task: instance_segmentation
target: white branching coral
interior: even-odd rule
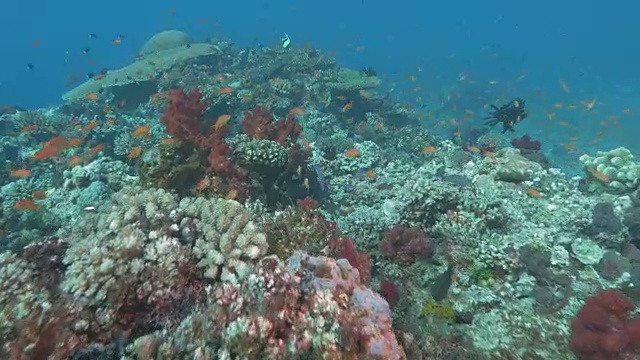
[[[234,282],[246,278],[250,271],[249,263],[254,261],[265,255],[267,250],[267,244],[265,235],[261,233],[250,219],[248,212],[237,201],[221,199],[187,198],[181,201],[180,208],[186,216],[184,220],[193,217],[196,228],[201,235],[196,239],[193,249],[193,253],[198,259],[198,265],[204,269],[206,277],[213,278],[220,276],[223,281]]]
[[[111,296],[123,296],[122,291],[130,291],[131,286],[135,286],[138,297],[152,300],[159,291],[183,286],[184,278],[192,275],[187,269],[196,269],[203,278],[234,282],[245,277],[248,272],[249,263],[263,256],[267,249],[266,237],[258,230],[243,207],[235,201],[221,199],[187,198],[179,202],[176,196],[163,190],[155,189],[145,190],[131,187],[114,194],[109,212],[86,217],[77,227],[63,262],[68,265],[62,286],[63,290],[84,298],[90,303],[97,305]]]

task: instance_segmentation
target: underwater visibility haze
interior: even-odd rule
[[[37,1],[4,4],[0,17],[4,34],[0,79],[0,359],[22,360],[305,359],[456,360],[621,360],[640,359],[640,291],[640,199],[639,121],[640,48],[636,39],[638,4],[631,2],[473,1],[435,2],[366,0],[320,1],[140,1],[80,2],[60,3]]]

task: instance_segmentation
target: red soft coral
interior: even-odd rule
[[[171,89],[168,94],[168,102],[161,120],[166,127],[168,133],[175,138],[179,140],[187,140],[198,141],[200,133],[200,127],[203,121],[203,114],[209,104],[201,101],[201,93],[199,89],[194,89],[188,95],[181,89]]]
[[[371,257],[366,253],[358,251],[354,241],[348,238],[343,238],[341,237],[334,240],[329,241],[328,245],[333,251],[337,258],[343,258],[349,261],[350,265],[358,270],[360,274],[360,278],[363,283],[368,283],[371,278]]]
[[[593,296],[586,299],[584,305],[571,322],[571,349],[580,359],[589,360],[603,360],[632,359],[634,355],[638,355],[635,351],[636,347],[640,342],[639,322],[638,317],[629,322],[628,314],[636,308],[633,302],[617,290],[611,289],[600,291]]]
[[[380,244],[381,251],[386,255],[402,263],[408,264],[421,259],[425,260],[431,258],[434,253],[434,246],[432,240],[428,237],[420,229],[414,228],[407,228],[400,225],[396,225],[385,233],[385,238]]]
[[[275,134],[276,130],[273,116],[269,110],[263,107],[258,105],[251,111],[244,111],[244,119],[242,123],[242,128],[244,133],[253,139],[271,139]]]
[[[244,112],[244,119],[242,123],[242,128],[244,133],[253,139],[266,139],[278,142],[281,146],[287,146],[296,142],[302,131],[302,127],[299,124],[296,117],[292,112],[286,118],[275,121],[273,114],[267,109],[257,105],[253,110]]]
[[[281,119],[276,122],[276,134],[273,140],[279,143],[280,145],[285,146],[291,143],[295,143],[302,131],[302,126],[299,125],[297,119],[293,113],[289,113],[285,119]]]

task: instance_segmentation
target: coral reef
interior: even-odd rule
[[[513,139],[505,135],[528,116],[522,98],[488,108],[487,127],[475,124],[482,110],[498,97],[474,80],[445,86],[416,106],[398,103],[395,90],[380,87],[386,78],[368,65],[360,71],[344,68],[326,53],[307,46],[240,48],[221,38],[195,44],[188,34],[171,30],[156,35],[145,44],[135,62],[119,70],[105,71],[64,95],[65,104],[44,109],[4,109],[0,115],[0,253],[0,357],[4,359],[488,359],[633,359],[639,357],[635,300],[640,298],[640,210],[639,169],[629,149],[619,148],[574,159],[556,156],[557,144],[530,129],[544,144],[526,135]],[[585,175],[572,177],[557,166],[572,161],[585,167]]]

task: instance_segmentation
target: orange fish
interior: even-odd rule
[[[432,145],[428,145],[430,146],[425,146],[421,148],[421,152],[426,155],[431,155],[437,151],[436,147]]]
[[[360,151],[355,148],[352,148],[344,152],[345,157],[350,158],[355,158],[360,156]]]
[[[38,125],[26,125],[28,126],[24,126],[20,131],[22,133],[30,132],[38,129]]]
[[[32,47],[38,47],[41,43],[41,41],[39,40],[37,40],[31,43]]]
[[[82,162],[82,157],[78,155],[73,155],[75,156],[70,157],[67,162],[69,166],[73,168],[74,167],[80,165]]]
[[[589,173],[591,175],[596,179],[602,182],[603,183],[607,184],[610,182],[610,178],[605,174],[593,168],[587,168],[587,170]]]
[[[363,175],[364,178],[369,179],[375,179],[376,175],[375,171],[368,169]]]
[[[87,155],[87,158],[90,159],[94,157],[96,155],[105,150],[105,145],[101,144],[98,144],[89,150],[86,155]]]
[[[166,138],[160,141],[162,142],[159,142],[163,145],[171,145],[175,144],[176,140],[172,138]]]
[[[350,102],[346,104],[342,107],[342,112],[345,113],[349,111],[352,107],[353,106],[352,102]]]
[[[231,116],[227,114],[223,114],[218,117],[214,125],[214,131],[218,131],[226,127],[229,120],[230,120]]]
[[[18,210],[31,211],[35,211],[40,210],[41,206],[30,199],[21,199],[23,200],[19,200],[14,204],[14,208]]]
[[[23,178],[31,176],[31,170],[27,169],[17,169],[19,170],[14,170],[10,172],[10,176],[13,177]]]
[[[561,78],[560,83],[561,87],[565,93],[570,93],[570,90],[568,85],[566,81],[562,79]]]
[[[56,157],[60,154],[61,150],[62,149],[54,146],[46,146],[46,143],[45,146],[43,146],[41,150],[37,151],[34,155],[30,157],[30,160],[35,161],[43,160],[48,159],[55,157]]]
[[[289,114],[297,115],[299,116],[303,116],[305,113],[304,109],[300,107],[295,107],[289,110]]]
[[[526,187],[526,191],[529,196],[537,199],[542,197],[542,194],[536,189],[532,187]]]
[[[138,158],[142,153],[142,149],[140,146],[136,146],[131,149],[128,155],[128,159],[131,160]]]
[[[150,128],[148,125],[144,124],[142,125],[141,125],[132,132],[132,136],[137,137],[142,137],[148,139],[150,136]]]
[[[588,111],[592,109],[595,106],[596,102],[597,99],[595,97],[593,100],[585,103],[586,110]]]
[[[46,192],[37,190],[32,192],[32,199],[35,200],[42,200],[46,198]]]
[[[93,101],[96,101],[98,98],[98,94],[94,92],[90,93],[85,96],[85,99]]]
[[[229,94],[234,92],[234,89],[228,86],[223,88],[218,91],[218,94],[222,95],[223,94]]]
[[[98,125],[99,124],[95,121],[91,121],[91,122],[83,126],[81,129],[84,132],[88,132],[97,127]]]

